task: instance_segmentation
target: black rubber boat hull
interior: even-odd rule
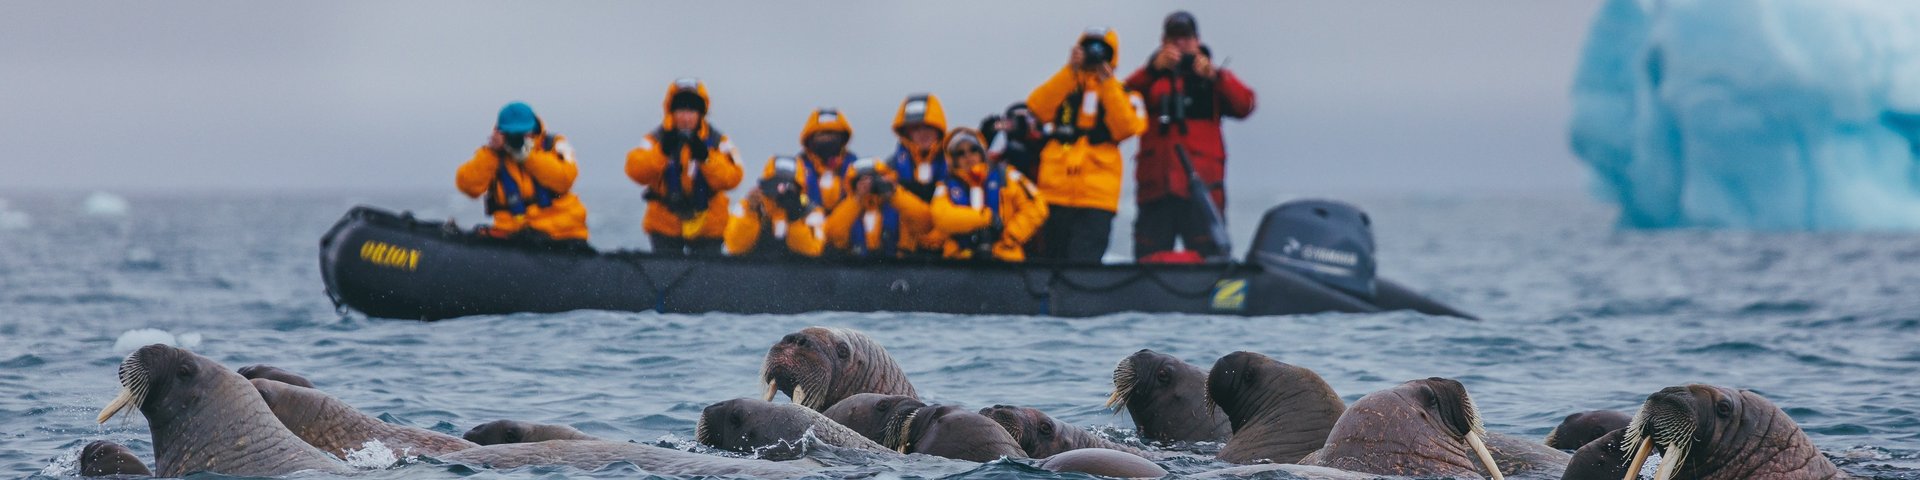
[[[542,247],[448,232],[441,225],[365,206],[351,209],[321,240],[321,269],[328,293],[336,303],[372,317],[435,320],[465,316],[526,312],[549,313],[584,309],[681,313],[721,312],[782,314],[821,311],[873,312],[878,311],[1038,315],[1081,317],[1123,312],[1265,315],[1410,309],[1431,314],[1472,317],[1391,282],[1378,281],[1374,301],[1365,301],[1290,272],[1241,263],[1218,265],[1111,265],[1019,264],[914,260],[878,261],[665,256],[641,252],[595,252]]]

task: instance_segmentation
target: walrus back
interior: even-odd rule
[[[590,440],[552,440],[535,443],[519,443],[484,446],[441,455],[439,459],[448,462],[477,465],[500,469],[516,468],[530,465],[567,466],[584,470],[597,469],[616,462],[628,462],[651,474],[683,476],[743,476],[763,478],[797,478],[812,475],[811,470],[764,460],[732,458],[687,452],[634,443]]]

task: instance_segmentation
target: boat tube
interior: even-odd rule
[[[1200,264],[1125,264],[1013,263],[927,259],[779,258],[666,255],[634,251],[599,252],[584,247],[482,237],[411,216],[360,205],[349,211],[320,240],[320,264],[326,290],[337,306],[349,307],[371,317],[426,320],[522,312],[547,313],[586,309],[675,313],[715,312],[781,314],[821,311],[873,312],[882,311],[1087,317],[1120,312],[1262,315],[1403,310],[1466,318],[1473,317],[1373,274],[1372,239],[1365,213],[1335,201],[1304,201],[1285,204],[1267,212],[1247,262]]]

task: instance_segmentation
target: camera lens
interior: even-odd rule
[[[506,147],[511,150],[518,150],[523,148],[528,138],[524,135],[507,134],[502,136]]]

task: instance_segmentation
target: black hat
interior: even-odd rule
[[[1163,25],[1163,38],[1194,37],[1198,35],[1197,23],[1193,15],[1183,10],[1174,12],[1167,16]]]

